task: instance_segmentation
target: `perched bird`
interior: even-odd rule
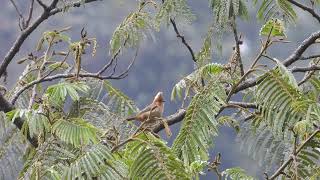
[[[133,120],[137,120],[143,123],[145,123],[144,125],[144,129],[152,129],[154,125],[155,125],[159,122],[163,123],[165,127],[165,131],[168,137],[170,137],[172,134],[170,129],[165,119],[162,118],[163,113],[164,109],[164,99],[163,94],[162,92],[158,92],[156,96],[154,98],[153,102],[146,107],[141,111],[136,114],[135,116],[129,117],[125,120],[129,121]]]
[[[160,117],[161,119],[164,109],[164,102],[163,94],[162,92],[158,92],[156,96],[154,98],[153,102],[146,107],[135,115],[136,116],[129,117],[126,119],[127,121],[136,120],[143,122],[149,119],[150,122],[156,122]]]

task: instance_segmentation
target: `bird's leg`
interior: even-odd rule
[[[172,135],[171,129],[170,128],[168,124],[166,119],[161,117],[162,118],[156,118],[159,119],[164,126],[166,135],[168,136],[166,137],[171,137]]]

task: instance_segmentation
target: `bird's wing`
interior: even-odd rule
[[[149,111],[154,109],[154,106],[155,105],[151,104],[147,106],[142,110],[137,114],[141,114]]]

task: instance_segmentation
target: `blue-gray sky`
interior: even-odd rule
[[[193,70],[193,62],[190,55],[187,50],[176,36],[171,26],[161,28],[160,32],[154,32],[153,38],[149,37],[141,44],[137,61],[131,70],[129,76],[123,80],[113,81],[114,85],[120,89],[133,99],[140,108],[149,103],[152,98],[157,91],[164,91],[167,100],[166,104],[165,115],[173,114],[180,106],[179,102],[170,102],[170,92],[175,83]],[[59,14],[43,23],[27,40],[22,47],[20,53],[16,56],[14,61],[9,67],[8,86],[12,86],[19,76],[18,72],[22,72],[24,66],[14,63],[20,58],[26,56],[27,53],[33,51],[39,38],[44,31],[69,26],[73,26],[69,32],[73,40],[77,39],[81,28],[85,27],[90,37],[96,37],[98,41],[98,52],[96,57],[83,60],[86,70],[91,71],[96,70],[109,59],[109,42],[113,32],[117,26],[131,10],[135,9],[137,1],[127,0],[110,0],[89,4],[82,8],[71,9],[68,13]],[[245,153],[241,153],[235,140],[235,134],[231,129],[223,128],[220,135],[216,138],[213,153],[222,152],[222,168],[237,166],[241,166],[252,174],[262,175],[255,161],[250,159]],[[191,25],[183,24],[178,24],[180,30],[195,51],[199,50],[211,19],[210,12],[207,1],[194,0],[189,2],[197,18]],[[309,15],[302,11],[298,11],[299,18],[297,24],[289,26],[287,31],[288,39],[293,43],[277,45],[271,49],[268,53],[274,57],[281,59],[286,58],[303,39],[318,28],[317,24]],[[17,20],[17,15],[12,5],[7,1],[2,1],[0,9],[0,55],[2,59],[13,43],[19,32]],[[255,16],[256,8],[248,8],[252,18],[246,22],[238,20],[239,27],[238,31],[242,33],[244,38],[244,45],[241,46],[243,60],[245,65],[250,63],[258,51],[260,42],[259,31],[262,23],[256,21]],[[224,45],[222,55],[212,57],[212,62],[223,63],[227,61],[233,46],[233,35],[227,32],[223,41]],[[128,50],[119,59],[119,64],[126,65],[134,53]],[[26,0],[16,0],[22,9],[27,5]],[[177,134],[180,125],[178,124],[173,126],[174,134]],[[209,173],[207,177],[201,179],[213,179],[213,174]],[[315,52],[316,48],[311,48],[308,53]]]

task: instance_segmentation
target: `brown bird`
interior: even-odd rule
[[[158,92],[156,96],[154,98],[153,102],[146,107],[135,115],[136,116],[129,117],[126,119],[127,121],[136,120],[143,122],[149,119],[150,122],[154,122],[158,119],[161,118],[164,110],[164,102],[163,94],[162,92]]]
[[[137,120],[141,122],[145,122],[145,129],[150,128],[148,129],[152,128],[152,126],[157,124],[159,121],[163,123],[165,127],[165,130],[168,136],[171,136],[171,132],[166,122],[162,117],[164,109],[164,99],[163,94],[162,92],[158,92],[156,96],[154,98],[153,102],[146,107],[135,115],[136,116],[129,117],[125,120],[129,121],[133,120]],[[149,120],[146,122],[144,121]]]

